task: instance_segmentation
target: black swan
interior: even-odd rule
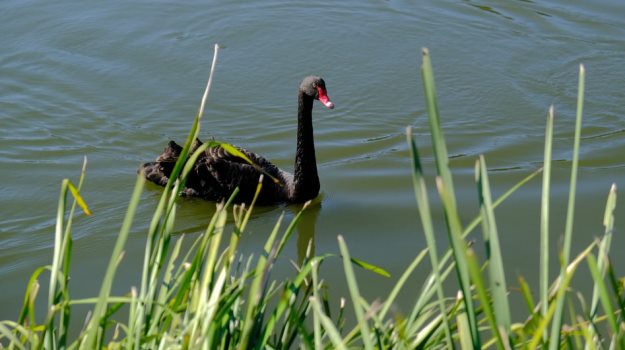
[[[300,84],[298,96],[298,114],[297,143],[294,170],[293,174],[283,171],[263,157],[237,147],[242,152],[267,174],[272,176],[276,181],[272,180],[269,176],[264,176],[263,186],[258,198],[258,203],[267,204],[284,202],[295,203],[302,203],[316,197],[319,193],[320,185],[317,170],[313,135],[312,115],[313,101],[318,100],[331,110],[334,106],[328,96],[324,80],[316,76],[307,76]],[[239,190],[235,202],[251,202],[256,190],[261,172],[240,158],[231,155],[221,147],[208,148],[198,159],[187,179],[186,186],[181,194],[217,201],[228,199],[238,186]],[[154,161],[142,165],[146,179],[159,185],[165,186],[182,149],[183,148],[171,140],[162,154]],[[192,152],[201,145],[201,141],[196,140],[192,147]]]

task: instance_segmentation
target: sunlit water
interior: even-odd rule
[[[594,3],[562,1],[540,4],[529,1],[499,2],[447,1],[416,4],[402,1],[248,2],[133,2],[27,1],[6,0],[0,6],[0,279],[2,287],[0,319],[16,319],[28,278],[35,268],[50,262],[59,189],[63,177],[77,182],[84,155],[89,160],[83,194],[95,214],[89,218],[80,213],[75,221],[71,289],[74,298],[95,296],[130,196],[138,164],[154,159],[169,139],[181,140],[186,136],[206,82],[214,43],[222,45],[214,83],[201,129],[202,138],[213,137],[257,151],[286,169],[292,169],[295,141],[296,89],[302,77],[311,73],[323,76],[336,108],[330,111],[317,104],[313,113],[322,192],[320,204],[311,209],[274,272],[276,279],[293,272],[288,260],[297,260],[304,242],[314,234],[316,254],[338,252],[337,235],[344,235],[352,255],[387,269],[394,276],[390,280],[364,271],[357,272],[362,291],[369,300],[385,296],[397,277],[425,245],[413,193],[404,127],[413,125],[432,186],[434,174],[420,72],[420,47],[431,49],[442,117],[464,224],[477,215],[477,199],[473,176],[474,162],[481,153],[487,158],[494,195],[498,195],[541,166],[547,108],[553,103],[556,111],[552,200],[553,272],[562,231],[568,189],[579,63],[588,70],[573,250],[577,252],[603,232],[602,221],[606,195],[612,183],[622,186],[625,163],[625,5],[617,0]],[[516,274],[522,274],[537,287],[540,179],[536,179],[497,209],[500,237],[511,288],[516,286]],[[114,293],[126,293],[138,280],[146,228],[162,189],[149,184],[145,190]],[[242,241],[242,253],[257,253],[282,212],[288,222],[299,207],[279,206],[257,210]],[[176,225],[181,238],[204,230],[215,204],[199,200],[182,200]],[[331,259],[321,268],[333,298],[347,294],[339,259]],[[410,302],[423,281],[424,266],[402,294],[398,309]],[[439,243],[446,244],[446,232],[439,220]],[[622,206],[617,208],[617,227],[624,227]],[[618,253],[625,242],[617,235],[613,243]],[[434,214],[442,219],[438,202],[433,200]],[[481,232],[471,235],[479,247]],[[615,253],[615,264],[623,263],[623,257]]]

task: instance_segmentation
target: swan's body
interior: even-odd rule
[[[311,76],[304,79],[300,85],[298,97],[298,114],[297,145],[294,170],[293,174],[280,169],[265,158],[241,148],[237,148],[251,159],[257,167],[252,166],[240,158],[232,155],[220,147],[208,148],[197,160],[187,179],[183,194],[218,201],[228,198],[238,186],[239,192],[235,200],[239,202],[250,202],[254,196],[260,176],[263,172],[273,177],[276,181],[265,175],[262,189],[258,199],[258,203],[303,202],[314,198],[319,194],[320,185],[316,165],[312,121],[312,106],[315,99],[319,100],[328,108],[334,108],[327,95],[324,81],[320,77]],[[171,140],[164,151],[155,161],[143,165],[145,177],[150,181],[163,186],[167,183],[182,148]],[[192,147],[192,151],[202,144],[197,139]]]

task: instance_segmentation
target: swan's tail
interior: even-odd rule
[[[157,162],[149,162],[142,165],[139,170],[143,170],[145,178],[149,181],[162,186],[166,185],[169,177],[165,172],[162,166]]]
[[[147,180],[162,186],[166,185],[176,162],[182,149],[180,146],[173,141],[170,141],[164,150],[162,154],[157,157],[156,161],[144,163],[139,170],[143,170],[144,175]]]

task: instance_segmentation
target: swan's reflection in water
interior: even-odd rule
[[[321,200],[314,200],[304,209],[301,215],[300,220],[296,228],[297,234],[297,249],[298,265],[301,265],[306,257],[310,257],[315,255],[315,232],[316,224],[321,208]],[[296,216],[300,209],[301,211],[301,206],[296,207],[292,206],[290,207]]]
[[[262,247],[268,237],[265,233],[270,232],[282,212],[290,212],[293,218],[302,212],[294,232],[297,236],[296,248],[297,252],[297,262],[300,266],[307,257],[315,256],[315,239],[316,225],[321,209],[322,195],[308,203],[305,209],[303,205],[273,206],[257,206],[253,208],[252,221],[257,220],[256,223],[248,223],[248,227],[259,224],[265,229],[258,229],[263,235],[249,236],[255,238],[247,238],[249,244]],[[200,234],[204,232],[210,219],[216,212],[215,203],[199,199],[189,199],[179,202],[182,208],[178,212],[177,224],[174,235],[195,234]],[[228,225],[224,232],[229,235],[234,229],[233,210],[240,210],[240,205],[236,205],[236,209],[231,208],[227,209]],[[285,218],[282,224],[282,233],[291,221]],[[222,243],[227,244],[228,239]],[[291,236],[290,240],[296,238]]]

